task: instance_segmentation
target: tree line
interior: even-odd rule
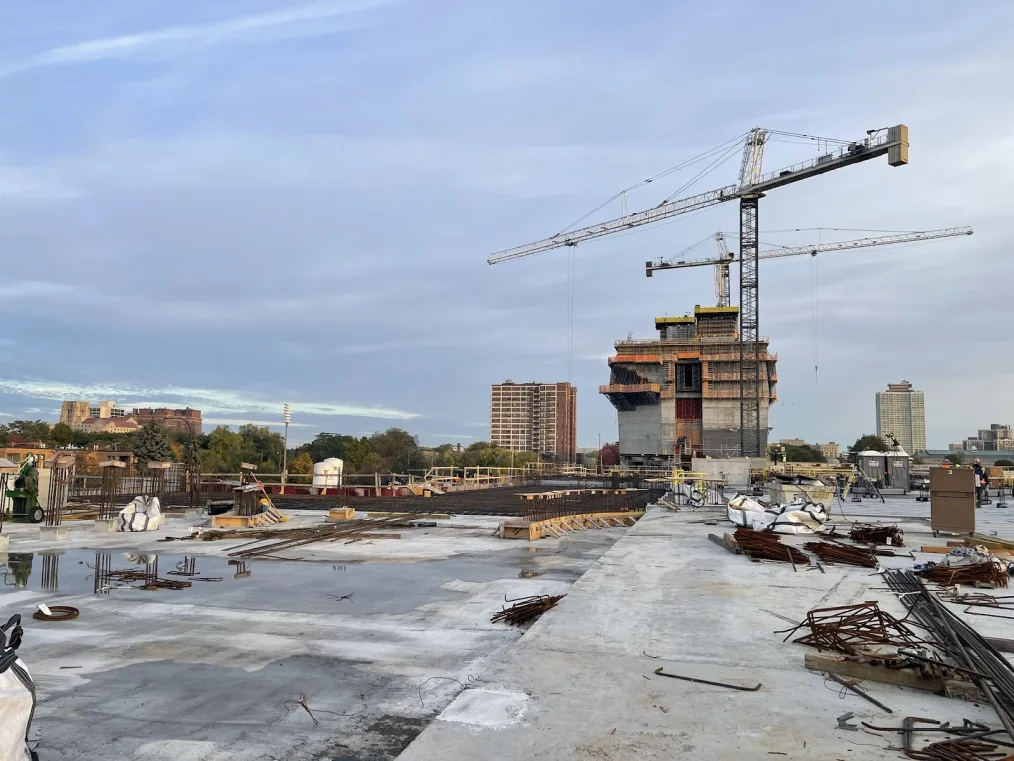
[[[0,447],[16,442],[38,442],[54,448],[80,450],[79,469],[97,469],[101,450],[130,451],[141,465],[151,461],[183,462],[196,459],[204,473],[237,473],[242,462],[252,463],[261,474],[282,472],[284,441],[282,435],[263,426],[243,425],[236,430],[220,425],[209,433],[191,437],[186,433],[170,432],[152,421],[133,434],[91,433],[74,430],[62,422],[52,426],[43,420],[13,422],[0,427]],[[315,463],[331,457],[342,459],[346,473],[401,473],[425,471],[432,467],[523,467],[540,459],[536,454],[499,448],[484,440],[465,445],[447,443],[430,447],[420,446],[417,437],[400,428],[389,429],[360,437],[336,433],[319,433],[311,442],[287,450],[287,462],[289,474],[309,475]],[[609,467],[618,463],[618,447],[613,444],[602,447],[603,466]]]

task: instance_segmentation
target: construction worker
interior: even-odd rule
[[[986,477],[982,467],[980,459],[976,458],[973,465],[974,481],[976,496],[976,504],[978,508],[983,503],[986,480]]]

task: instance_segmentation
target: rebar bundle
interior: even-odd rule
[[[851,528],[849,538],[856,542],[864,543],[887,544],[893,546],[903,546],[904,534],[896,525],[880,525],[861,523],[854,523]]]
[[[988,560],[983,562],[957,566],[950,566],[940,564],[918,571],[919,575],[935,583],[945,586],[964,584],[972,584],[979,582],[994,584],[998,587],[1008,587],[1008,573],[1005,565],[995,560]]]
[[[491,623],[503,622],[512,625],[519,625],[527,622],[539,616],[550,609],[556,606],[558,602],[567,595],[550,596],[542,595],[522,598],[509,608],[505,608],[491,616]]]
[[[802,627],[810,628],[810,633],[798,638],[793,642],[816,647],[819,651],[832,650],[851,655],[860,655],[860,648],[871,646],[885,646],[908,647],[925,644],[913,631],[888,613],[880,609],[876,601],[852,605],[810,610],[805,620],[787,633],[786,640]]]
[[[837,563],[872,568],[876,568],[879,564],[872,552],[862,548],[826,542],[816,541],[804,544],[805,549],[815,554],[822,560],[828,563]]]
[[[887,586],[897,593],[912,617],[932,633],[935,641],[934,645],[961,668],[968,671],[977,688],[984,694],[996,712],[1008,735],[1014,739],[1014,667],[985,638],[947,608],[942,600],[929,592],[922,580],[910,571],[888,571],[884,576]],[[958,754],[950,758],[964,758]]]
[[[734,535],[737,543],[746,555],[753,560],[772,560],[810,566],[810,558],[804,553],[794,547],[782,544],[779,535],[741,527],[736,530]]]

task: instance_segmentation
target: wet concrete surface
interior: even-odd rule
[[[525,547],[491,557],[483,555],[458,555],[448,559],[407,563],[240,561],[214,556],[73,550],[62,552],[15,553],[0,565],[0,595],[24,589],[61,595],[112,594],[127,600],[147,602],[156,594],[159,602],[238,609],[257,609],[270,598],[273,610],[297,613],[343,612],[344,606],[357,615],[406,613],[427,602],[456,599],[464,594],[443,587],[454,580],[475,583],[510,577],[572,581],[579,575],[573,568],[533,568],[537,563]],[[118,574],[122,571],[146,572],[157,561],[153,571],[154,584],[142,579],[124,580]],[[553,552],[563,558],[579,556],[582,550],[562,549]],[[191,584],[183,589],[158,588],[163,581]]]
[[[248,561],[243,567],[230,564],[223,543],[188,542],[184,547],[209,553],[184,555],[175,542],[170,553],[134,551],[121,546],[89,548],[94,536],[81,532],[61,551],[31,552],[0,555],[0,610],[22,613],[26,630],[21,655],[36,680],[39,702],[34,728],[42,736],[41,757],[47,761],[88,758],[121,761],[319,760],[382,761],[396,757],[465,687],[481,683],[482,675],[524,631],[488,621],[507,599],[534,594],[561,594],[625,532],[612,528],[532,545],[466,537],[467,531],[445,532],[457,548],[485,543],[496,550],[442,554],[440,533],[406,532],[400,540],[379,541],[371,549],[353,545],[358,558],[316,562]],[[157,578],[192,583],[185,589],[141,589],[145,580],[95,579],[96,572],[145,571],[157,554]],[[81,617],[66,623],[32,621],[31,613],[40,602],[78,606]],[[395,550],[409,551],[440,558],[413,560],[391,556]],[[489,520],[473,536],[489,536],[496,523]],[[313,717],[298,701],[302,695]]]

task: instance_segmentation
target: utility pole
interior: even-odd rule
[[[285,429],[283,451],[283,467],[281,493],[284,493],[287,480],[287,460],[288,438],[288,431],[291,418],[291,404],[285,403],[283,407],[283,417]]]
[[[602,473],[602,456],[601,435],[601,431],[598,434],[598,440],[597,473],[600,474]]]

